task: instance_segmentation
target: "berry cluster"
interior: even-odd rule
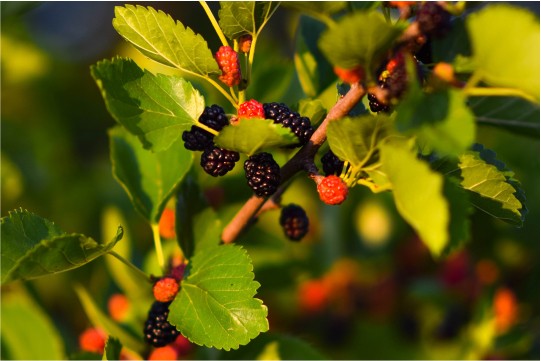
[[[291,111],[285,104],[272,102],[274,103],[264,103],[263,106],[266,119],[272,119],[276,124],[280,124],[284,127],[291,129],[299,140],[298,146],[301,146],[307,143],[314,131],[309,118],[301,116],[299,113]]]
[[[162,347],[175,341],[180,332],[172,325],[168,322],[167,318],[169,314],[169,306],[171,302],[163,302],[155,301],[152,305],[145,323],[144,330],[144,340],[155,347]]]
[[[186,149],[194,151],[203,151],[201,157],[200,164],[205,171],[212,176],[216,177],[224,175],[234,168],[235,164],[240,158],[238,152],[231,151],[215,146],[213,141],[214,135],[209,132],[194,125],[189,131],[183,131],[182,138]],[[210,107],[206,107],[202,114],[198,119],[199,123],[217,131],[222,130],[225,126],[229,125],[229,121],[223,109],[217,105],[213,105]]]
[[[303,208],[295,204],[290,204],[282,208],[280,217],[279,222],[283,229],[285,236],[291,240],[298,241],[302,239],[308,232],[309,220]]]

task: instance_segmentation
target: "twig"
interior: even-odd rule
[[[282,186],[286,185],[293,176],[298,172],[305,169],[305,165],[309,163],[313,163],[313,159],[319,148],[326,141],[326,134],[327,126],[330,121],[337,120],[347,115],[361,99],[365,94],[365,90],[363,86],[359,84],[353,84],[347,94],[339,100],[331,109],[323,121],[313,134],[308,143],[299,150],[281,169],[281,192],[285,190]],[[266,198],[251,196],[224,229],[222,235],[222,241],[227,244],[233,242],[246,227],[250,221],[258,212],[267,200]],[[273,202],[272,198],[268,201]]]

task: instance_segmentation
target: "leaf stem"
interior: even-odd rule
[[[208,132],[216,136],[217,134],[218,136],[219,132],[198,121],[198,122],[195,123],[196,126],[207,131]]]
[[[137,275],[143,279],[150,283],[152,283],[150,276],[145,273],[140,269],[133,264],[117,253],[112,250],[107,253],[116,258],[127,266]]]
[[[234,95],[234,94],[231,95],[226,92],[218,83],[211,78],[207,76],[204,76],[198,75],[207,81],[211,84],[221,93],[226,97],[235,108],[239,108],[237,103],[238,101]]]
[[[212,24],[215,30],[223,45],[224,46],[229,46],[229,45],[225,36],[222,30],[212,12],[205,1],[199,1],[199,2],[203,8]]]
[[[466,95],[471,96],[515,96],[523,98],[533,103],[539,104],[539,100],[523,91],[519,89],[509,88],[502,88],[480,87],[468,87],[466,86],[463,90]]]
[[[163,251],[162,247],[160,234],[159,229],[159,224],[155,223],[151,224],[151,225],[156,252],[158,263],[163,272],[164,270],[165,272],[165,264]]]

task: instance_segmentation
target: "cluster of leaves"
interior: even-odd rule
[[[219,23],[206,7],[207,12],[224,46],[230,40],[236,48],[241,35],[252,35],[252,45],[243,65],[246,82],[240,87],[227,89],[218,84],[219,68],[205,39],[166,14],[149,7],[127,5],[116,9],[113,24],[118,33],[150,59],[179,71],[179,75],[152,74],[129,59],[118,58],[98,62],[90,69],[110,113],[119,125],[109,131],[111,159],[114,176],[128,194],[136,210],[146,219],[153,230],[159,262],[164,266],[158,229],[159,219],[168,201],[176,194],[176,230],[179,245],[189,263],[179,294],[171,305],[169,320],[193,343],[226,350],[238,348],[268,329],[266,306],[255,295],[259,285],[254,279],[250,256],[238,245],[219,245],[223,225],[216,215],[199,201],[197,185],[190,174],[194,155],[183,147],[181,134],[193,125],[200,126],[198,119],[206,104],[204,97],[185,76],[190,76],[208,82],[236,108],[245,98],[245,92],[260,85],[251,83],[250,74],[258,37],[278,5],[271,2],[220,2]],[[330,148],[345,164],[342,177],[350,187],[361,184],[375,192],[392,191],[397,210],[416,231],[435,257],[446,254],[468,239],[471,207],[475,207],[509,223],[521,226],[527,211],[523,192],[513,174],[490,150],[475,144],[476,119],[493,119],[500,125],[512,127],[512,110],[526,103],[533,110],[528,117],[538,117],[539,89],[539,42],[539,23],[531,14],[508,5],[491,5],[462,19],[457,17],[450,33],[432,45],[434,61],[448,61],[467,82],[464,88],[445,87],[430,89],[411,80],[406,94],[391,115],[372,114],[361,106],[350,110],[349,115],[328,122],[327,137]],[[298,105],[304,115],[321,118],[334,107],[328,100],[348,92],[345,86],[336,89],[336,79],[329,75],[330,66],[349,68],[360,66],[367,72],[363,86],[370,87],[377,79],[377,71],[386,55],[395,48],[408,25],[406,21],[390,21],[371,3],[361,9],[343,2],[283,4],[320,20],[325,26],[304,18],[300,23],[296,45],[295,65],[302,88],[307,98]],[[66,234],[50,222],[21,209],[2,219],[2,283],[18,279],[29,279],[72,269],[109,252],[122,237],[122,227],[111,242],[101,244],[81,234]],[[261,118],[256,121],[243,121],[220,132],[215,139],[216,145],[250,155],[265,149],[276,149],[297,142],[292,132]],[[142,353],[140,342],[114,325],[104,321],[107,330],[129,348]],[[507,97],[497,116],[485,105],[493,95]],[[78,293],[88,313],[100,314],[89,295],[80,287]],[[410,61],[407,72],[413,73]]]

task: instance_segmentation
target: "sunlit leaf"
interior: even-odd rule
[[[381,146],[381,155],[382,169],[387,175],[392,185],[393,195],[398,212],[415,230],[434,256],[439,256],[449,242],[449,227],[451,215],[448,202],[444,196],[444,180],[442,175],[431,170],[426,163],[418,159],[415,153],[411,151],[405,142],[387,142]]]
[[[65,271],[77,268],[88,263],[111,250],[122,237],[123,231],[122,227],[118,227],[116,235],[111,241],[101,244],[91,238],[81,234],[66,234],[51,222],[25,210],[21,209],[9,212],[9,216],[1,218],[1,235],[2,241],[1,258],[2,284],[17,279],[31,279]]]
[[[151,223],[158,223],[162,212],[170,196],[174,193],[191,166],[194,154],[184,148],[183,141],[179,139],[165,151],[153,153],[143,148],[137,138],[121,127],[115,127],[109,131],[111,154],[111,159],[113,166],[113,174],[128,194],[136,210]]]
[[[109,112],[118,123],[122,125],[131,133],[138,137],[146,149],[150,149],[155,152],[162,151],[168,148],[181,136],[182,132],[195,123],[203,112],[205,106],[203,97],[190,83],[179,77],[165,75],[161,74],[155,75],[138,67],[133,60],[116,58],[110,61],[104,60],[91,67],[91,72],[101,91]]]
[[[224,127],[214,139],[215,144],[226,149],[236,151],[250,155],[254,154],[263,149],[292,145],[296,144],[300,141],[291,130],[273,122],[273,120],[267,119],[255,118],[247,119],[243,118],[235,125]]]
[[[120,353],[122,348],[122,344],[120,342],[117,338],[109,336],[106,342],[103,354],[102,360],[120,360]]]
[[[190,72],[206,76],[210,74],[220,74],[219,68],[206,42],[201,35],[194,33],[190,28],[186,27],[179,21],[175,21],[167,14],[161,11],[157,11],[150,7],[136,6],[127,4],[123,7],[119,6],[115,7],[115,17],[113,21],[113,25],[117,32],[146,56],[163,64],[181,69]]]
[[[219,24],[225,35],[232,39],[236,39],[242,35],[248,34],[255,35],[257,34],[275,11],[279,4],[278,2],[252,1],[220,1],[219,20]]]
[[[540,39],[539,20],[535,14],[525,9],[507,4],[490,4],[479,11],[471,14],[467,17],[466,24],[471,42],[473,58],[475,65],[475,74],[491,86],[517,88],[527,93],[539,101],[540,73]]]
[[[259,299],[253,298],[259,286],[258,282],[254,281],[253,267],[250,259],[245,250],[236,245],[226,245],[205,248],[199,252],[190,260],[188,277],[183,281],[181,290],[170,307],[169,322],[173,324],[193,343],[226,350],[237,349],[240,345],[244,345],[261,333],[268,330],[267,309]]]

